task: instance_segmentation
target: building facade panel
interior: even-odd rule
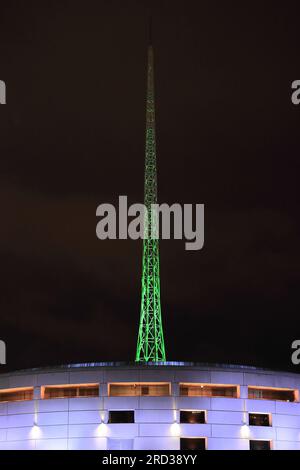
[[[37,375],[33,374],[18,374],[20,375],[10,376],[8,382],[8,387],[6,388],[14,388],[23,387],[36,386],[37,384]]]
[[[226,410],[235,411],[244,411],[244,400],[236,398],[211,398],[211,409],[214,410],[219,410],[228,411]]]
[[[164,423],[160,423],[152,424],[146,423],[148,424],[140,424],[139,427],[139,436],[155,437],[159,436],[160,437],[171,437],[173,436],[173,432],[177,432],[178,431],[173,431],[174,425],[174,423],[168,424]]]
[[[177,397],[175,404],[178,409],[195,410],[210,410],[211,408],[211,398],[205,397],[185,397],[181,396],[183,397]]]
[[[72,411],[81,411],[98,410],[102,409],[103,405],[103,398],[97,397],[82,398],[78,397],[80,398],[70,398],[69,401],[69,410]]]
[[[139,397],[105,397],[104,400],[104,409],[118,410],[129,409],[138,409],[139,407]]]
[[[35,449],[38,450],[68,450],[68,439],[39,439],[35,440]]]
[[[243,373],[239,372],[232,372],[216,371],[212,371],[211,374],[211,383],[222,384],[238,384],[242,385],[243,383]]]
[[[296,441],[290,441],[292,442],[286,441],[276,441],[273,446],[274,448],[274,450],[300,450],[300,443]]]
[[[275,401],[275,410],[277,414],[294,415],[300,416],[300,410],[299,403],[293,403],[277,401],[276,403]]]
[[[46,385],[60,385],[69,384],[69,372],[59,372],[53,373],[47,372],[49,373],[41,373],[37,375],[37,385],[43,386]]]
[[[36,448],[36,441],[34,440],[19,440],[15,441],[10,441],[0,442],[0,450],[35,450]]]
[[[69,423],[72,424],[100,424],[101,420],[100,410],[96,410],[98,411],[70,411],[69,414]]]
[[[211,371],[209,370],[196,370],[191,369],[187,370],[177,370],[175,373],[174,381],[176,382],[197,383],[211,383]]]
[[[42,413],[45,412],[59,412],[68,411],[69,407],[69,400],[67,399],[43,399],[45,400],[38,399],[37,402],[37,408],[38,412]]]
[[[101,437],[101,434],[99,428],[100,424],[96,423],[98,424],[75,424],[69,425],[69,437],[72,438],[88,438]]]
[[[234,411],[221,411],[209,410],[207,413],[207,421],[212,424],[225,424],[232,425],[230,424],[240,425],[244,424],[245,414],[244,412],[238,411],[232,412]]]
[[[106,432],[107,437],[114,438],[123,438],[127,439],[130,438],[132,439],[139,435],[138,427],[139,425],[132,423],[126,424],[128,423],[120,423],[118,424],[107,424],[106,427],[107,431]]]
[[[230,367],[175,364],[161,366],[149,365],[91,365],[69,366],[52,369],[3,374],[0,378],[0,449],[110,449],[179,450],[183,438],[205,438],[207,450],[250,450],[250,440],[270,440],[272,450],[300,449],[300,430],[299,375],[236,366]],[[69,385],[78,387],[60,389],[60,398],[43,397],[42,392],[47,385]],[[114,393],[133,394],[137,396],[107,396],[110,383],[129,383],[129,388],[115,389]],[[254,398],[248,399],[248,385],[259,389]],[[14,391],[19,387],[34,387],[28,395]],[[256,419],[249,424],[249,413],[258,415]],[[261,421],[260,414],[269,415],[269,421]],[[179,384],[200,384],[189,389]],[[235,387],[237,398],[233,394],[232,389],[228,385]],[[170,388],[163,386],[159,384],[170,384]],[[296,390],[292,397],[290,390]],[[72,395],[76,389],[77,396]]]
[[[68,450],[106,450],[107,448],[107,440],[108,439],[99,437],[97,438],[70,438],[68,441]]]
[[[133,370],[129,369],[119,369],[119,371],[116,367],[116,369],[111,369],[104,371],[104,376],[103,381],[104,383],[123,382],[140,382],[139,371],[138,369]]]
[[[179,438],[175,437],[168,438],[158,437],[139,437],[135,439],[134,446],[134,450],[180,450],[180,442]]]
[[[139,381],[142,382],[157,382],[157,374],[155,370],[141,370],[139,376]],[[174,372],[169,370],[164,373],[164,382],[174,382]]]
[[[195,437],[199,436],[206,437],[211,437],[212,433],[212,428],[211,424],[188,424],[184,423],[186,424],[180,424],[180,429],[179,427],[180,435],[180,436],[185,437]]]
[[[296,415],[288,415],[274,414],[272,417],[272,423],[274,427],[285,428],[285,427],[292,428],[296,428],[300,429],[300,416]]]
[[[67,412],[45,412],[41,413],[37,413],[39,414],[35,417],[36,422],[39,426],[50,425],[61,425],[68,424],[69,418],[69,413]]]
[[[35,421],[35,415],[33,414],[20,414],[16,415],[8,415],[7,418],[7,428],[14,428],[28,426],[33,426]]]
[[[177,414],[176,411],[172,410],[158,410],[154,409],[150,410],[140,409],[136,409],[135,414],[135,421],[138,423],[173,423],[176,418]]]
[[[249,438],[255,440],[271,440],[273,441],[276,437],[276,433],[274,427],[254,426],[250,426],[249,434]]]
[[[277,441],[292,441],[299,442],[300,438],[300,430],[295,428],[281,428],[277,427],[276,430]]]
[[[77,383],[103,383],[104,381],[104,372],[100,370],[96,370],[98,371],[82,371],[70,372],[69,375],[69,379],[70,383],[76,384]]]
[[[212,438],[207,441],[209,442],[208,443],[207,450],[249,450],[249,441],[246,439],[241,439],[219,438]]]
[[[260,373],[259,374],[255,373],[245,373],[245,382],[247,385],[260,386],[272,387],[279,388],[300,388],[300,381],[296,374],[289,374],[285,373],[281,374],[271,372],[266,374]]]
[[[7,403],[7,414],[10,415],[21,414],[30,413],[34,413],[36,408],[35,402],[32,400],[28,401],[19,401],[17,402]]]
[[[232,438],[239,439],[243,437],[243,430],[241,425],[216,424],[212,424],[212,437],[225,438]]]
[[[146,397],[144,396],[139,398],[139,405],[140,409],[174,409],[175,407],[175,401],[173,397]]]
[[[44,439],[64,439],[68,437],[69,429],[67,425],[40,425],[39,428],[40,433],[40,437]]]
[[[245,407],[246,411],[251,412],[255,412],[260,413],[258,412],[271,413],[275,413],[276,411],[276,402],[274,401],[264,400],[250,399],[245,401]]]

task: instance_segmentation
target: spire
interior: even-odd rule
[[[151,45],[152,45],[152,16],[149,16],[149,29],[148,34],[149,32],[148,40],[148,44]]]
[[[150,41],[148,49],[147,88],[146,115],[146,137],[145,160],[144,203],[148,211],[148,221],[145,219],[145,236],[143,242],[142,288],[141,297],[141,302],[140,321],[136,354],[136,362],[162,362],[166,361],[161,313],[160,290],[159,249],[159,243],[157,231],[157,213],[152,210],[152,204],[157,204],[157,181],[156,158],[155,115],[154,82],[154,65],[153,48]],[[149,23],[149,42],[151,38],[151,20]]]

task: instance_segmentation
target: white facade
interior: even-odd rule
[[[9,373],[0,375],[0,392],[22,387],[33,387],[33,399],[24,401],[1,401],[0,406],[0,450],[10,449],[93,449],[180,450],[180,438],[206,438],[206,449],[211,450],[249,450],[249,440],[259,440],[270,441],[271,449],[277,450],[288,449],[300,449],[300,405],[298,401],[300,385],[300,375],[286,372],[278,372],[241,366],[193,365],[186,363],[167,363],[163,365],[117,365],[101,363],[95,364],[70,365],[57,368],[39,369]],[[170,383],[170,396],[108,396],[109,383],[155,383],[157,382]],[[99,384],[99,396],[86,398],[65,398],[43,399],[41,390],[48,385],[86,384]],[[238,398],[206,396],[180,396],[180,383],[193,384],[235,385],[238,390]],[[295,402],[284,400],[248,399],[248,386],[295,390]],[[108,424],[108,418],[110,410],[134,410],[134,423]],[[180,410],[198,410],[205,411],[205,424],[180,423]],[[249,426],[249,413],[265,413],[270,415],[270,426]]]

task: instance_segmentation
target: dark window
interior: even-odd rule
[[[124,410],[126,411],[121,410],[123,411],[109,411],[109,418],[108,422],[111,424],[116,423],[134,423],[134,411],[130,410]]]
[[[251,413],[249,413],[249,425],[254,426],[270,426],[270,418],[269,414]]]
[[[147,386],[142,386],[141,389],[141,395],[149,395],[149,387]]]
[[[180,423],[199,424],[205,424],[206,421],[205,416],[205,411],[191,411],[181,410],[180,413]]]
[[[251,399],[255,399],[278,400],[283,401],[294,402],[295,400],[295,392],[294,390],[290,390],[266,388],[253,387],[249,387],[248,390],[248,397]]]
[[[269,450],[271,449],[271,445],[270,441],[256,440],[250,440],[250,450]]]
[[[204,438],[181,438],[180,441],[180,450],[192,450],[190,451],[199,450],[206,450],[206,439]]]

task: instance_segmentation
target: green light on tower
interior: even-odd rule
[[[157,181],[156,158],[155,115],[154,84],[153,53],[153,49],[151,45],[148,48],[147,89],[146,120],[146,138],[145,163],[144,203],[147,208],[149,216],[148,224],[145,220],[145,236],[143,242],[142,286],[140,319],[136,355],[136,362],[162,362],[166,361],[163,331],[161,313],[160,290],[159,247],[159,243],[157,231],[157,214],[151,211],[151,204],[157,204]]]

